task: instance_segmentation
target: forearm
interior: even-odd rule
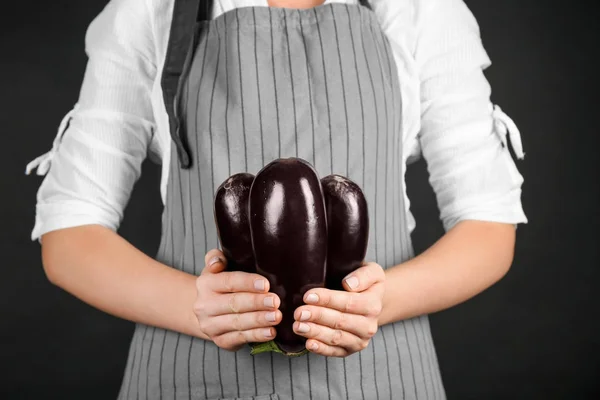
[[[197,322],[192,308],[196,296],[195,277],[162,264],[147,256],[111,230],[97,225],[85,226],[54,231],[42,236],[42,256],[45,271],[50,281],[87,303],[112,315],[132,321],[164,328],[206,339],[199,331]]]
[[[379,320],[380,325],[442,310],[463,302],[485,290],[503,277],[509,269],[513,259],[515,236],[515,229],[513,225],[475,221],[465,221],[458,224],[426,251],[417,257],[386,271],[386,290],[383,303],[383,310]]]

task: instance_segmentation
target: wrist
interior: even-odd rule
[[[385,274],[386,278],[385,283],[385,289],[384,296],[382,300],[382,310],[378,319],[378,325],[381,326],[400,320],[403,313],[401,309],[402,305],[395,301],[396,296],[392,296],[391,290],[397,286],[394,282],[399,269],[403,267],[403,263],[385,270]]]
[[[386,270],[386,288],[382,304],[382,311],[378,320],[380,326],[399,321],[409,319],[427,313],[427,298],[433,297],[432,293],[435,293],[435,286],[432,281],[431,277],[431,273],[426,266],[426,262],[421,255]]]
[[[185,320],[185,329],[184,333],[190,336],[198,338],[205,340],[210,340],[210,338],[201,330],[199,321],[197,316],[195,312],[194,305],[197,295],[196,281],[197,277],[189,274],[187,285],[189,287],[189,291],[194,294],[190,297],[191,301],[188,301],[186,305]]]

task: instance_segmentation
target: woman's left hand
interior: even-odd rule
[[[304,296],[305,306],[298,307],[294,314],[294,330],[297,334],[307,338],[306,347],[309,351],[326,356],[345,357],[366,348],[378,329],[378,319],[382,309],[382,303],[385,290],[385,273],[381,266],[371,262],[351,273],[344,279],[343,284],[346,291],[341,291],[319,288],[308,290]]]

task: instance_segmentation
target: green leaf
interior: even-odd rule
[[[251,355],[256,355],[262,353],[271,352],[275,352],[287,356],[292,357],[296,357],[304,355],[308,353],[308,349],[303,349],[302,351],[294,353],[289,353],[284,351],[278,346],[274,340],[262,343],[254,343],[250,344],[251,348]]]

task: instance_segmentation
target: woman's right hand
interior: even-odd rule
[[[232,272],[224,272],[226,265],[226,259],[221,251],[215,249],[208,252],[205,257],[205,267],[202,273],[196,280],[197,296],[194,305],[194,311],[199,323],[200,331],[221,348],[232,351],[238,350],[246,343],[271,341],[276,333],[273,327],[281,321],[282,314],[279,310],[280,300],[274,293],[269,293],[269,281],[261,275],[236,271]]]

